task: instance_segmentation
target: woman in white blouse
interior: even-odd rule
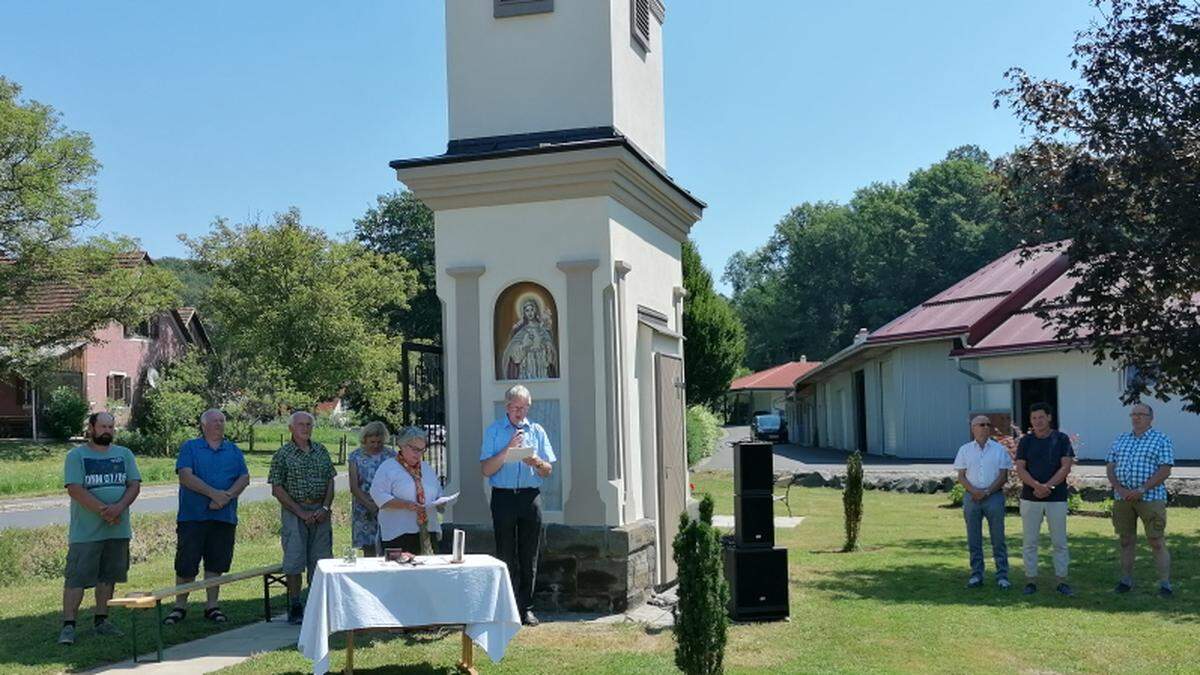
[[[383,549],[398,548],[415,554],[430,555],[434,553],[430,533],[441,534],[437,511],[431,504],[443,495],[437,473],[423,458],[427,443],[426,431],[418,427],[407,427],[400,432],[396,440],[400,452],[396,458],[387,460],[377,469],[369,494],[379,507],[378,520]]]

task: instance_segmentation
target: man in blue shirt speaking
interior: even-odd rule
[[[236,444],[225,438],[225,416],[219,409],[209,409],[202,414],[200,420],[202,435],[183,443],[179,452],[176,469],[180,483],[175,564],[178,585],[195,581],[202,560],[206,579],[229,572],[232,561],[237,521],[237,498],[249,483],[248,471],[242,451]],[[219,585],[206,589],[207,597],[205,618],[215,623],[223,623],[228,620],[218,605]],[[179,623],[186,615],[188,594],[177,595],[175,606],[163,621],[168,625]]]
[[[514,385],[505,394],[506,416],[492,423],[485,431],[480,456],[482,474],[489,478],[492,489],[491,504],[497,556],[507,564],[514,585],[522,624],[535,627],[539,623],[531,610],[542,531],[540,488],[544,480],[551,474],[556,457],[544,428],[526,419],[531,403],[530,391],[522,385]]]

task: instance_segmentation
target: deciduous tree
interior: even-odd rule
[[[1031,242],[1066,235],[1065,251],[1076,264],[1071,272],[1076,282],[1056,307],[1044,307],[1041,314],[1062,340],[1083,340],[1099,364],[1110,360],[1138,367],[1143,377],[1133,379],[1124,396],[1128,402],[1149,393],[1161,399],[1178,395],[1189,410],[1200,413],[1200,238],[1196,215],[1200,212],[1200,5],[1180,0],[1096,1],[1103,18],[1077,35],[1071,66],[1078,77],[1070,82],[1040,79],[1017,67],[1009,71],[1011,86],[1000,92],[996,105],[1006,100],[1031,136],[1031,143],[1014,153],[1004,168],[1012,219]]]

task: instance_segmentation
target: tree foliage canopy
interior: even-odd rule
[[[1004,166],[1007,204],[1031,244],[1063,233],[1077,283],[1062,301],[1068,311],[1044,308],[1042,315],[1062,339],[1086,338],[1097,364],[1109,359],[1135,366],[1147,377],[1135,379],[1124,397],[1132,401],[1151,391],[1156,397],[1181,396],[1191,411],[1200,411],[1200,209],[1200,5],[1180,0],[1121,0],[1097,3],[1105,18],[1077,35],[1072,66],[1079,78],[1073,82],[1037,79],[1018,67],[1009,71],[1010,87],[1000,92],[997,105],[1006,100],[1032,138],[1028,146],[1016,151]]]
[[[406,306],[416,284],[416,274],[400,256],[369,252],[360,243],[335,241],[319,230],[304,226],[297,209],[276,216],[273,225],[251,224],[232,226],[219,220],[208,235],[186,241],[202,271],[213,278],[206,297],[211,321],[217,326],[216,341],[226,359],[240,370],[273,380],[273,388],[288,390],[317,402],[338,396],[347,385],[368,387],[363,397],[383,411],[398,405],[396,377],[400,343],[389,327],[383,308]]]
[[[406,306],[397,304],[386,308],[393,332],[403,333],[407,338],[441,342],[441,305],[436,293],[436,273],[434,249],[434,219],[432,211],[407,190],[378,196],[376,205],[355,221],[354,237],[368,249],[377,253],[398,255],[404,258],[417,273],[418,287]]]
[[[100,165],[92,155],[92,144],[88,135],[68,130],[52,107],[35,101],[22,101],[18,85],[0,76],[0,346],[0,370],[13,369],[29,377],[47,363],[45,348],[92,338],[95,331],[114,321],[136,323],[174,303],[176,285],[168,273],[150,266],[117,264],[137,249],[134,240],[94,237],[83,243],[76,236],[80,228],[96,219],[94,177]],[[38,299],[48,286],[65,287],[73,300],[69,306],[42,307],[38,314],[20,311]]]
[[[704,266],[695,245],[689,240],[682,244],[683,285],[688,295],[684,302],[683,331],[685,338],[685,370],[687,401],[713,407],[727,390],[745,355],[746,331],[726,299],[715,293],[711,275]]]
[[[733,288],[733,304],[744,324],[755,328],[748,334],[747,363],[757,370],[801,357],[824,359],[848,344],[859,327],[873,330],[961,279],[1017,244],[1017,239],[1003,221],[998,178],[986,153],[971,145],[952,150],[944,160],[914,172],[903,184],[877,183],[858,190],[848,204],[824,202],[800,204],[782,219],[765,245],[750,253],[740,252],[731,257],[723,277]]]

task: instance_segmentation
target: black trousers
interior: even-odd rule
[[[517,490],[494,488],[492,492],[491,503],[497,557],[506,563],[513,583],[519,610],[523,613],[531,609],[535,585],[538,558],[542,535],[542,519],[540,494],[538,488],[524,488]]]

